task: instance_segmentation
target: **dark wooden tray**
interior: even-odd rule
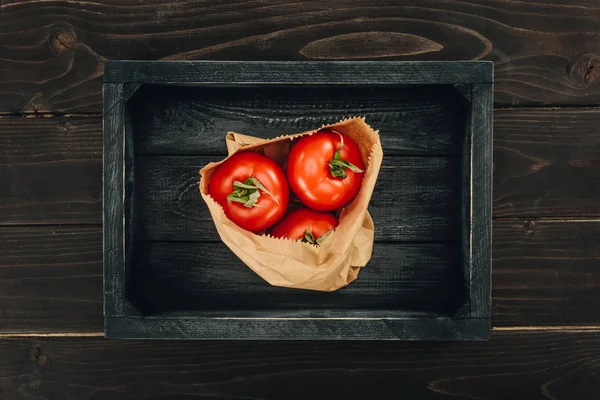
[[[159,62],[117,61],[106,63],[104,91],[104,198],[105,334],[110,338],[231,339],[434,339],[482,340],[490,336],[492,113],[492,63],[486,62]],[[365,116],[369,124],[380,131],[384,153],[383,165],[370,206],[376,229],[373,257],[354,283],[336,292],[324,293],[272,287],[256,275],[221,243],[198,189],[199,169],[207,163],[223,158],[226,153],[224,137],[228,130],[264,138],[311,129],[351,116]]]

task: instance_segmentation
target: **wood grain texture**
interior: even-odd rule
[[[600,251],[596,242],[600,234],[600,222],[574,221],[511,220],[493,222],[493,282],[492,321],[494,326],[531,326],[591,325],[600,323],[600,298],[597,294],[600,287]],[[102,240],[100,228],[76,228],[38,227],[19,233],[23,228],[6,228],[1,228],[2,236],[0,243],[0,292],[3,300],[0,304],[0,333],[32,332],[102,332]],[[162,270],[174,277],[197,272],[175,268]],[[182,260],[202,260],[203,255],[181,252]],[[167,246],[168,244],[150,244],[147,246]],[[185,296],[195,293],[191,291],[179,294]],[[424,257],[431,260],[432,253]],[[187,244],[179,244],[183,249]]]
[[[47,400],[68,396],[72,398],[102,400],[117,399],[245,399],[280,399],[283,392],[288,400],[332,398],[361,399],[372,397],[374,387],[381,393],[402,392],[407,399],[478,399],[501,400],[512,398],[571,400],[593,400],[600,389],[598,374],[600,366],[600,336],[596,333],[529,333],[525,334],[495,333],[489,343],[381,343],[251,342],[136,342],[86,338],[78,339],[17,339],[0,341],[0,377],[2,384],[0,388],[8,399],[33,398]]]
[[[385,157],[369,209],[377,228],[376,240],[432,241],[457,241],[460,233],[460,197],[458,193],[460,176],[460,159],[455,157]],[[222,156],[191,156],[179,157],[145,156],[139,158],[136,165],[135,226],[137,239],[146,240],[177,241],[219,240],[210,213],[199,192],[199,169],[209,162],[221,160]]]
[[[136,154],[187,154],[220,155],[226,154],[225,135],[230,131],[263,138],[268,138],[315,129],[324,124],[331,124],[352,116],[364,116],[370,125],[380,131],[382,143],[386,155],[461,155],[467,109],[467,103],[461,94],[450,85],[439,85],[412,87],[360,87],[311,85],[303,86],[276,86],[212,87],[192,88],[150,85],[141,87],[129,101],[128,107],[134,121]]]
[[[595,109],[572,110],[558,109],[542,110],[507,110],[495,113],[494,128],[494,217],[525,216],[549,217],[556,216],[586,216],[595,217],[600,215],[600,135],[599,112]]]
[[[102,235],[100,227],[0,227],[0,333],[29,331],[42,332],[82,332],[99,329],[102,325]]]
[[[367,85],[371,86],[437,84],[491,84],[493,80],[493,63],[488,61],[454,61],[450,63],[441,61],[325,61],[217,61],[207,60],[185,61],[110,61],[105,64],[104,83],[140,83],[156,84],[187,83],[196,85],[214,84],[234,86],[239,85],[260,84],[275,85],[288,84],[293,86],[310,84],[323,85]]]
[[[470,189],[470,198],[468,204],[461,204],[462,208],[470,211],[469,256],[472,268],[468,269],[470,275],[469,297],[470,301],[471,315],[477,317],[489,317],[491,312],[491,288],[492,236],[492,169],[493,165],[492,128],[492,98],[493,94],[491,85],[476,84],[472,88],[472,105],[470,124],[471,143],[470,150],[471,160]]]
[[[358,32],[338,35],[332,38],[327,38],[316,40],[308,44],[299,52],[306,57],[322,60],[345,60],[373,58],[403,57],[442,51],[445,47],[439,43],[417,35],[395,32],[376,31],[372,32]]]
[[[588,0],[552,0],[541,3],[504,1],[474,2],[429,0],[418,3],[390,1],[374,2],[367,0],[354,1],[248,2],[183,2],[159,1],[144,5],[134,0],[116,3],[110,0],[98,2],[68,2],[4,1],[1,6],[0,87],[2,112],[101,111],[102,66],[106,60],[122,59],[317,60],[369,59],[374,60],[493,60],[496,64],[496,103],[501,104],[597,104],[600,100],[597,74],[600,51],[598,5]]]
[[[128,158],[131,147],[126,121],[123,84],[104,84],[105,113],[103,118],[104,136],[103,171],[103,215],[104,283],[104,315],[116,316],[123,315],[131,309],[125,299],[126,273],[126,264],[129,259],[129,238],[130,214],[128,206],[131,202],[130,179],[131,163]],[[135,316],[133,311],[130,315]]]
[[[519,222],[511,221],[493,221],[493,324],[498,325],[508,325],[584,324],[600,322],[600,297],[598,293],[600,289],[600,247],[597,239],[600,235],[600,225],[599,221],[541,220],[524,220]]]
[[[341,315],[339,319],[326,314],[322,317],[315,318],[311,315],[308,320],[298,317],[300,310],[287,311],[294,316],[288,320],[274,313],[263,319],[262,313],[238,311],[233,319],[226,313],[220,312],[214,318],[196,314],[192,315],[179,313],[140,318],[132,317],[108,317],[105,321],[105,337],[111,339],[147,339],[214,340],[277,340],[290,341],[294,340],[307,341],[396,341],[400,340],[453,341],[459,340],[478,341],[489,340],[491,327],[489,318],[452,318],[435,314],[412,314],[377,311],[377,316],[373,317],[373,312],[363,311],[359,313],[335,310],[333,314]]]
[[[130,279],[130,299],[148,315],[161,312],[186,311],[287,310],[291,316],[298,316],[292,310],[317,312],[321,310],[343,311],[347,310],[370,311],[375,315],[379,309],[384,316],[386,310],[408,310],[416,312],[436,312],[440,314],[449,314],[465,303],[459,247],[444,244],[416,244],[376,243],[368,266],[362,269],[358,280],[334,293],[317,292],[273,287],[269,285],[247,267],[222,243],[137,243]]]
[[[52,223],[95,223],[100,222],[102,195],[101,175],[102,165],[102,127],[100,118],[69,118],[60,117],[51,119],[43,118],[34,119],[12,118],[0,118],[0,181],[0,225]]]

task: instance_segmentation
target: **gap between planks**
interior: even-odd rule
[[[505,111],[532,110],[539,111],[562,110],[567,110],[572,109],[580,111],[584,110],[595,111],[600,111],[600,107],[599,106],[580,104],[565,105],[547,106],[540,106],[532,104],[531,105],[509,106],[494,106],[494,111]]]
[[[491,332],[504,332],[525,333],[546,332],[569,333],[600,333],[600,325],[582,325],[580,326],[526,326],[520,327],[516,326],[510,327],[493,327]],[[76,337],[104,337],[104,332],[51,332],[47,333],[0,333],[0,339],[5,338],[25,338],[34,337],[47,338]]]
[[[540,217],[534,216],[510,216],[506,217],[492,217],[493,221],[513,221],[532,220],[540,222],[559,223],[600,223],[600,217],[596,216],[588,217],[566,216]]]

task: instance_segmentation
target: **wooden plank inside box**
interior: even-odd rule
[[[104,91],[104,198],[105,334],[114,338],[224,339],[386,339],[485,340],[490,334],[492,115],[492,64],[488,62],[157,62],[117,61],[106,63]],[[385,158],[369,208],[375,223],[375,242],[372,259],[352,284],[336,292],[326,293],[272,287],[251,271],[220,241],[198,189],[200,167],[226,156],[225,134],[230,131],[266,138],[313,129],[352,116],[364,116],[369,124],[380,132]]]

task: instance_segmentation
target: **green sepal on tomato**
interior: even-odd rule
[[[208,193],[223,209],[228,218],[242,228],[255,233],[262,231],[274,225],[285,214],[289,201],[289,187],[283,170],[277,163],[268,157],[258,153],[249,151],[241,151],[228,158],[215,169],[208,186]]]
[[[305,208],[299,208],[288,213],[274,226],[271,232],[272,236],[278,238],[286,238],[294,240],[301,240],[308,243],[318,245],[338,226],[339,221],[333,214],[315,211]]]
[[[301,137],[292,147],[289,154],[286,169],[286,173],[291,190],[305,206],[318,211],[331,211],[342,208],[356,196],[361,186],[365,168],[359,147],[348,135],[333,131],[323,130],[310,135]]]

